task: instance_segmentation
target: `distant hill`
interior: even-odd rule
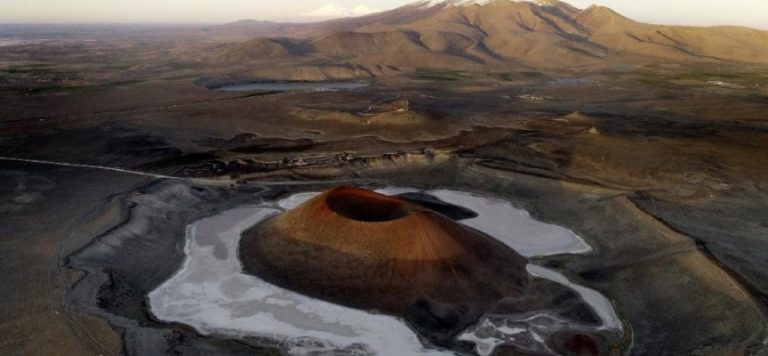
[[[685,62],[729,62],[768,63],[768,32],[739,27],[688,27],[644,24],[625,17],[606,7],[596,6],[580,9],[558,0],[523,1],[503,0],[458,0],[436,1],[425,0],[388,11],[367,16],[307,24],[282,24],[259,22],[243,22],[227,25],[261,38],[228,46],[215,58],[222,63],[238,64],[289,58],[319,58],[332,63],[344,63],[362,68],[404,67],[408,68],[427,67],[463,69],[503,68],[513,64],[538,68],[564,68],[598,66],[620,63],[631,64],[662,60]]]

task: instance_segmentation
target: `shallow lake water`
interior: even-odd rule
[[[234,92],[243,91],[322,91],[345,90],[359,89],[370,85],[366,82],[354,81],[340,81],[336,82],[267,82],[241,83],[222,86],[214,89],[217,91]]]
[[[501,241],[525,257],[533,257],[563,254],[580,254],[592,251],[592,249],[583,239],[573,232],[560,226],[544,223],[532,218],[526,210],[517,208],[508,201],[481,196],[466,192],[450,190],[428,190],[424,191],[411,188],[392,187],[378,190],[379,193],[390,195],[421,192],[435,197],[447,203],[463,207],[473,211],[479,215],[475,218],[462,220],[461,223],[480,231]],[[319,194],[319,192],[312,193],[299,193],[279,203],[283,209],[290,209]]]
[[[262,337],[277,341],[289,354],[309,354],[319,352],[356,355],[451,355],[455,353],[425,346],[414,332],[400,319],[350,308],[311,298],[273,285],[243,272],[238,256],[238,244],[243,231],[268,217],[300,204],[320,193],[298,193],[278,202],[237,208],[197,222],[187,227],[186,261],[178,273],[149,295],[151,312],[161,320],[186,324],[205,334],[229,335],[235,337]],[[422,191],[408,188],[386,188],[378,191],[390,195],[412,192],[427,193],[444,201],[475,211],[480,216],[461,222],[497,238],[527,256],[540,256],[558,253],[580,253],[591,251],[588,245],[572,231],[533,220],[524,210],[516,209],[508,202],[480,197],[469,193],[449,190]],[[488,316],[460,335],[460,339],[476,343],[477,354],[488,355],[500,344],[509,343],[525,347],[529,344],[543,344],[543,336],[567,328],[582,328],[543,311],[533,311],[527,315]],[[573,289],[595,312],[603,324],[598,328],[621,329],[621,324],[609,300],[594,290],[574,284],[558,272],[530,264],[527,271],[534,277],[547,279]],[[510,232],[517,229],[526,233]]]
[[[14,38],[0,37],[0,47],[16,46],[21,45],[39,44],[48,41],[43,39],[33,39],[31,40],[18,38]]]

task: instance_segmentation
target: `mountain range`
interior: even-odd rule
[[[468,70],[506,68],[513,64],[534,68],[577,68],[624,64],[639,64],[663,61],[688,62],[723,62],[768,63],[768,31],[732,26],[708,27],[669,26],[641,23],[628,18],[606,7],[596,6],[581,9],[557,0],[520,1],[508,0],[423,0],[388,11],[369,15],[307,24],[283,24],[245,21],[224,26],[247,32],[253,39],[228,46],[215,56],[218,63],[243,65],[264,62],[305,63],[309,60],[318,63],[333,63],[357,66],[374,74],[391,69],[428,67]]]
[[[321,19],[326,18],[324,19],[350,17],[362,16],[377,12],[376,10],[363,5],[352,7],[346,7],[333,2],[331,2],[317,9],[301,14],[301,16],[305,17]]]

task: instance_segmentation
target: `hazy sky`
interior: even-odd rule
[[[0,0],[0,23],[51,22],[55,23],[76,22],[172,22],[176,23],[193,22],[217,23],[246,19],[296,21],[307,20],[298,15],[322,6],[331,1],[345,7],[362,5],[381,10],[397,7],[414,0],[286,0],[282,1],[264,0],[135,0],[131,1],[117,0]],[[586,7],[594,3],[607,6],[629,17],[646,22],[701,25],[734,24],[768,29],[768,0],[572,0],[567,2],[579,7]]]

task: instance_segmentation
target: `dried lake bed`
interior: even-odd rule
[[[91,230],[76,233],[89,244],[66,255],[65,266],[85,274],[69,287],[66,308],[102,318],[124,333],[121,339],[128,354],[236,354],[262,352],[281,354],[328,349],[367,354],[394,338],[399,346],[417,353],[441,353],[447,351],[425,343],[401,320],[306,298],[242,274],[235,252],[239,231],[274,213],[298,204],[330,186],[286,181],[282,186],[253,184],[233,185],[215,183],[154,180],[132,188],[119,195],[108,195],[83,218],[94,222]],[[665,331],[676,350],[691,350],[711,335],[721,335],[734,350],[761,344],[765,339],[765,323],[753,299],[691,243],[649,217],[631,201],[608,190],[590,190],[517,174],[504,185],[486,187],[489,178],[499,179],[479,169],[463,170],[460,177],[468,177],[469,185],[446,180],[439,191],[419,182],[423,175],[434,181],[446,176],[438,168],[386,181],[369,181],[366,186],[419,186],[415,189],[386,189],[387,194],[424,194],[475,212],[457,221],[466,225],[475,224],[495,215],[487,212],[506,211],[499,226],[518,226],[539,234],[541,239],[530,241],[503,234],[504,228],[485,232],[527,254],[532,280],[555,285],[586,307],[575,313],[554,313],[541,302],[526,313],[487,314],[455,338],[471,346],[462,352],[484,354],[509,351],[507,345],[532,352],[547,353],[541,340],[553,336],[596,333],[606,338],[611,350],[631,350],[642,353],[659,351],[651,336]],[[36,180],[48,179],[76,194],[89,187],[61,179],[75,168],[62,167],[35,171]],[[39,195],[38,203],[54,204],[49,191]],[[117,171],[102,171],[103,176],[125,176]],[[680,325],[700,324],[696,331]],[[19,215],[18,204],[6,207]],[[14,189],[9,200],[21,194]],[[367,321],[381,321],[372,327]]]
[[[186,259],[181,269],[170,279],[149,294],[151,312],[162,321],[188,324],[203,334],[226,335],[234,337],[256,337],[273,339],[292,354],[309,354],[315,352],[392,355],[413,354],[431,355],[454,353],[423,344],[418,337],[403,321],[393,317],[350,308],[307,297],[270,284],[254,276],[243,274],[237,251],[240,235],[244,230],[277,213],[295,207],[320,193],[311,192],[294,194],[275,203],[239,207],[188,225],[185,251]],[[496,315],[483,317],[477,324],[457,337],[475,344],[475,351],[481,355],[490,355],[498,345],[506,344],[537,352],[552,352],[545,343],[548,336],[565,330],[622,332],[623,326],[611,302],[599,292],[573,283],[557,271],[530,263],[527,270],[533,277],[547,279],[572,289],[590,307],[600,320],[599,326],[583,325],[563,318],[547,310],[536,310],[520,315]],[[454,190],[421,190],[406,188],[384,188],[378,192],[389,195],[418,192],[475,212],[478,216],[460,222],[494,237],[527,257],[585,253],[592,250],[585,241],[570,230],[535,220],[524,210],[516,208],[509,202]]]

